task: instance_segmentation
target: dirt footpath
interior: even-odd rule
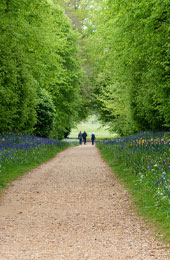
[[[96,148],[89,145],[71,148],[59,154],[52,160],[36,169],[14,182],[4,194],[0,202],[0,260],[130,260],[170,260],[170,255],[163,245],[154,238],[151,231],[136,215],[133,211],[128,194],[116,180],[106,164],[101,158]]]

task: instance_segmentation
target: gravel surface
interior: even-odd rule
[[[136,216],[129,198],[128,194],[117,181],[95,147],[89,144],[67,149],[60,153],[52,160],[40,166],[14,182],[6,191],[0,201],[0,260],[100,260],[170,260],[170,254],[162,244],[154,238],[152,232],[142,220]]]

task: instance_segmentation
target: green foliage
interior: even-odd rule
[[[1,33],[0,43],[0,110],[1,115],[0,122],[0,132],[15,130],[16,131],[32,130],[34,124],[36,120],[36,116],[34,108],[36,104],[36,98],[35,83],[31,73],[30,73],[28,61],[27,57],[25,56],[21,33],[21,26],[19,26],[19,10],[16,9],[16,2],[6,1],[2,1],[0,4],[0,35]],[[27,25],[23,19],[26,31],[28,29]]]
[[[81,100],[82,107],[81,112],[80,119],[85,119],[91,111],[93,109],[91,105],[91,100],[93,100],[93,88],[91,87],[90,78],[91,73],[92,69],[89,59],[86,59],[85,52],[86,47],[84,43],[85,43],[85,33],[84,29],[86,28],[86,24],[89,20],[89,16],[93,16],[92,12],[94,8],[97,8],[97,5],[98,1],[92,0],[63,0],[58,2],[64,7],[66,13],[72,22],[73,26],[73,28],[77,30],[79,33],[79,52],[80,64],[82,68],[82,72],[83,72],[81,79],[81,88],[80,86],[81,95],[82,99]]]
[[[13,131],[25,132],[32,131],[36,123],[37,92],[39,88],[46,89],[51,96],[55,106],[56,114],[57,127],[54,131],[60,130],[60,135],[63,135],[67,124],[72,127],[73,122],[77,120],[81,105],[81,101],[80,82],[82,73],[80,67],[77,52],[78,54],[78,35],[72,28],[70,21],[59,6],[51,1],[44,0],[26,1],[21,1],[17,0],[13,1],[3,0],[0,4],[0,31],[1,35],[0,42],[0,109],[1,116],[0,123],[0,132]]]
[[[0,4],[0,101],[0,132],[9,131],[29,132],[33,131],[37,118],[36,114],[37,92],[39,88],[46,89],[52,98],[56,113],[54,124],[50,135],[61,138],[70,130],[75,123],[85,118],[90,109],[97,110],[103,123],[109,123],[111,129],[123,135],[143,130],[170,129],[170,104],[169,99],[170,89],[169,85],[170,73],[169,69],[170,51],[169,37],[170,9],[168,0],[134,1],[123,1],[116,0],[112,1],[90,0],[70,0],[58,1],[54,4],[51,0],[19,1],[2,0]],[[72,20],[73,25],[65,14],[63,9],[59,7],[59,2],[65,9],[67,14]]]
[[[115,129],[121,134],[127,134],[142,130],[147,130],[164,129],[169,128],[170,110],[169,95],[170,88],[169,84],[170,80],[169,61],[170,48],[169,41],[170,9],[169,0],[159,1],[152,0],[149,2],[145,0],[139,1],[121,1],[115,0],[111,1],[98,2],[100,6],[97,11],[93,10],[93,17],[90,17],[86,24],[87,27],[84,34],[86,38],[86,54],[88,59],[93,66],[93,72],[91,76],[91,84],[93,85],[95,94],[94,105],[99,112],[103,122],[110,122],[111,128]]]
[[[53,125],[55,117],[55,107],[51,97],[46,90],[42,89],[44,90],[40,90],[38,96],[38,103],[36,108],[37,118],[37,122],[35,126],[35,129],[34,134],[38,136],[45,137],[49,137],[50,133],[53,128]]]

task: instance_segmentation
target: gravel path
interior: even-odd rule
[[[133,210],[128,194],[117,181],[106,164],[101,158],[97,149],[89,145],[70,148],[65,151],[60,153],[53,159],[47,163],[42,165],[24,176],[13,183],[4,194],[0,202],[0,260],[111,260],[170,260],[170,255],[163,245],[154,238],[150,229],[136,215]]]

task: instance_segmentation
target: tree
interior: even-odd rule
[[[42,89],[43,90],[39,90],[38,95],[38,102],[36,108],[37,118],[37,122],[35,126],[34,134],[38,136],[45,137],[49,137],[52,130],[55,117],[55,108],[52,98],[46,90]]]
[[[82,72],[79,63],[77,42],[78,38],[77,33],[72,29],[72,25],[62,9],[56,4],[49,0],[21,1],[17,0],[13,1],[7,1],[3,0],[0,4],[0,28],[1,32],[0,47],[0,100],[1,126],[0,131],[9,131],[29,132],[33,131],[37,118],[36,112],[38,115],[38,120],[40,111],[37,112],[37,101],[40,102],[37,96],[39,89],[45,89],[51,97],[55,107],[55,122],[57,122],[55,132],[59,129],[58,135],[63,136],[68,125],[71,127],[74,122],[78,120],[78,116],[81,110],[81,95],[80,84]]]
[[[170,7],[167,0],[161,1],[125,1],[121,2],[117,0],[102,3],[88,25],[86,30],[87,39],[86,43],[87,51],[87,55],[91,63],[95,65],[91,79],[96,94],[94,102],[95,106],[99,112],[103,122],[109,121],[112,128],[117,129],[119,133],[126,134],[146,130],[160,130],[169,128],[169,75],[169,48],[170,46],[168,40],[169,35]]]

